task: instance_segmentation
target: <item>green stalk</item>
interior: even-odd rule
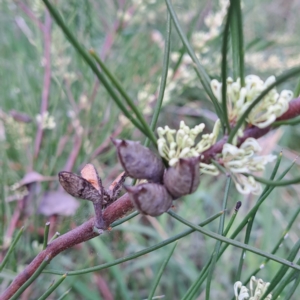
[[[223,124],[224,124],[224,116],[220,106],[211,89],[210,83],[210,79],[204,68],[201,65],[193,50],[188,41],[185,34],[184,33],[179,22],[176,12],[175,12],[170,0],[165,0],[169,11],[173,20],[174,24],[179,35],[190,56],[195,64],[195,69],[198,76],[207,94],[212,101],[213,104],[215,108],[217,114]]]
[[[227,16],[223,35],[222,52],[221,74],[222,84],[222,106],[225,123],[227,130],[228,134],[229,134],[231,130],[229,121],[228,117],[227,102],[227,52],[228,48],[229,30],[230,23],[232,19],[232,15],[233,7],[232,3],[230,3]]]
[[[57,289],[58,286],[64,281],[67,276],[67,273],[66,273],[45,292],[42,296],[37,299],[40,300],[46,300],[55,289]]]
[[[289,120],[277,121],[272,124],[272,127],[276,127],[284,125],[292,125],[290,126],[298,125],[300,122],[300,118],[299,116],[295,118]]]
[[[251,174],[243,173],[243,175],[247,176],[251,176],[257,181],[267,185],[270,186],[278,187],[283,186],[289,185],[296,184],[300,183],[300,177],[297,177],[293,179],[289,180],[280,180],[274,181],[265,179],[261,177],[257,177],[257,176]]]
[[[151,122],[150,128],[154,131],[157,123],[163,100],[166,85],[168,72],[169,61],[171,41],[171,36],[172,26],[171,21],[170,14],[168,11],[167,16],[167,21],[166,38],[164,52],[163,63],[161,80],[160,84],[158,97],[155,106]],[[149,142],[149,141],[148,137],[143,145],[148,146]]]
[[[66,35],[70,42],[88,65],[106,89],[119,108],[130,121],[144,134],[149,137],[154,144],[156,144],[156,138],[154,141],[151,134],[134,118],[132,116],[120,99],[114,89],[100,71],[94,63],[91,57],[88,53],[80,44],[76,38],[71,32],[57,11],[53,6],[48,0],[43,0],[46,6],[58,25]]]
[[[48,222],[45,224],[44,233],[43,248],[43,249],[47,249],[46,248],[48,244],[48,239],[50,224],[50,222]]]
[[[51,239],[50,239],[48,244],[49,244],[55,239],[59,236],[60,236],[60,233],[58,232],[56,232]]]
[[[278,241],[274,247],[271,252],[271,254],[275,254],[286,237],[286,236],[290,229],[293,224],[298,216],[300,212],[300,208],[298,208],[298,209],[292,217],[287,226],[281,235],[281,236]],[[256,270],[251,273],[247,279],[247,280],[244,281],[243,285],[246,286],[250,280],[252,276],[254,276],[263,268],[264,268],[267,263],[268,263],[269,259],[265,259]]]
[[[182,300],[186,300],[191,299],[194,297],[197,292],[199,288],[202,284],[206,278],[208,274],[208,269],[214,256],[214,254],[212,254],[208,262],[205,264],[197,278],[188,290],[182,299]],[[228,233],[236,217],[238,211],[240,207],[240,203],[238,202],[236,205],[236,207],[232,216],[229,222],[224,231],[223,235],[226,236]],[[221,258],[219,254],[217,259]]]
[[[274,288],[282,279],[288,270],[288,266],[284,265],[283,264],[272,280],[269,286],[265,292],[264,295],[268,295]],[[292,262],[295,258],[300,248],[300,239],[299,239],[290,252],[290,253],[288,256],[288,260]],[[299,267],[300,270],[299,260],[296,265],[292,263],[293,265]]]
[[[139,212],[137,211],[134,212],[125,217],[121,219],[116,221],[109,226],[112,227],[112,228],[118,226],[123,223],[133,218],[139,214]]]
[[[11,244],[3,260],[0,265],[0,272],[2,271],[6,264],[16,245],[22,235],[24,231],[24,225],[19,231],[15,238]]]
[[[62,300],[70,293],[71,289],[68,290],[61,295],[57,300]]]
[[[300,282],[300,273],[293,270],[293,271],[290,272],[288,276],[284,279],[282,281],[278,286],[276,290],[272,293],[272,299],[276,300],[276,299],[280,297],[280,294],[283,290],[290,282],[295,275],[297,273],[294,284],[293,285],[287,294],[285,298],[285,300],[290,300],[296,290],[299,286]],[[298,265],[300,262],[300,261],[298,261]]]
[[[151,136],[151,140],[156,142],[156,138],[153,132],[147,123],[145,119],[135,103],[133,101],[124,89],[119,81],[109,70],[105,65],[101,59],[92,48],[89,52],[101,68],[106,75],[111,81],[120,94],[121,94],[128,105],[132,110],[135,114],[137,118],[142,125],[146,132]]]
[[[148,299],[149,300],[153,299],[154,294],[159,283],[162,275],[164,271],[177,245],[177,241],[172,248],[170,252],[169,252],[160,269],[153,283],[153,285],[149,294]]]
[[[186,220],[175,213],[171,211],[167,213],[182,223],[199,232],[214,239],[221,241],[239,248],[244,249],[251,252],[270,259],[281,264],[285,267],[290,267],[292,268],[300,271],[300,266],[297,266],[293,264],[293,262],[287,260],[268,253],[259,249],[242,243],[225,237],[200,227]]]
[[[206,287],[206,300],[210,300],[210,294],[211,282],[213,277],[213,273],[215,268],[215,266],[219,252],[221,246],[221,242],[217,240],[214,251],[212,255],[212,258],[208,272],[207,282]],[[230,176],[227,179],[224,196],[223,201],[222,210],[226,210],[231,180]],[[218,235],[222,235],[224,230],[225,214],[221,216],[219,224]]]
[[[241,87],[245,86],[244,65],[244,45],[242,17],[241,4],[239,0],[230,0],[230,6],[232,6],[233,12],[232,11],[231,28],[232,51],[233,57],[233,64],[234,78],[235,80],[239,77],[241,81]]]
[[[50,258],[48,255],[41,264],[34,273],[19,289],[10,299],[11,300],[15,300],[20,299],[21,294],[26,290],[41,273],[45,267],[46,267],[50,260]]]
[[[68,276],[70,276],[84,274],[96,271],[99,271],[110,267],[136,258],[156,250],[163,247],[192,233],[196,230],[193,229],[189,229],[187,230],[182,232],[155,245],[148,247],[145,249],[124,257],[118,259],[112,262],[107,263],[97,266],[80,270],[68,272]],[[200,223],[199,226],[204,226],[213,221],[224,213],[224,211],[222,211],[212,216],[206,220]],[[48,273],[53,274],[62,275],[66,272],[62,271],[52,270],[45,270],[44,273]]]

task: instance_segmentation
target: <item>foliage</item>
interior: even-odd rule
[[[227,1],[137,1],[50,1],[68,30],[75,38],[75,42],[66,35],[41,0],[11,2],[2,0],[0,4],[1,23],[0,32],[0,95],[0,167],[1,176],[0,189],[1,217],[0,228],[1,294],[13,280],[36,256],[58,231],[61,235],[82,224],[94,214],[92,204],[77,200],[64,193],[59,184],[57,174],[61,171],[80,173],[85,164],[93,163],[106,187],[123,171],[110,137],[145,142],[155,152],[157,127],[180,128],[180,123],[196,129],[201,122],[207,125],[200,130],[205,134],[214,133],[209,146],[215,143],[217,137],[213,128],[218,117],[221,121],[219,140],[225,132],[230,133],[232,121],[226,114],[226,86],[218,99],[210,84],[213,79],[218,83],[230,76],[235,82],[241,74],[255,74],[265,80],[271,75],[281,75],[291,69],[290,78],[280,77],[283,83],[276,90],[294,90],[294,98],[299,96],[299,70],[294,68],[300,65],[299,47],[300,21],[297,15],[300,4],[296,1],[231,1],[232,5],[227,16]],[[264,173],[257,173],[257,178],[266,177],[265,187],[258,196],[239,194],[222,172],[216,177],[201,175],[201,183],[196,192],[175,201],[172,211],[155,218],[138,214],[97,237],[61,253],[48,265],[47,259],[32,279],[33,283],[23,292],[23,297],[33,299],[48,297],[47,290],[53,299],[143,299],[164,294],[165,299],[234,299],[234,282],[241,281],[247,287],[252,275],[269,282],[274,296],[280,295],[282,299],[297,299],[299,271],[288,267],[287,260],[295,262],[293,267],[298,268],[299,238],[297,228],[299,209],[299,185],[279,187],[268,185],[272,179],[277,186],[283,178],[289,184],[293,178],[298,178],[298,163],[293,161],[299,150],[300,126],[282,126],[258,141],[264,155],[277,154],[277,160],[267,165]],[[242,201],[242,208],[235,210],[237,201]],[[221,166],[210,164],[214,172]],[[235,142],[238,137],[231,133],[231,141]],[[245,129],[245,115],[240,128]],[[158,120],[152,114],[159,111]],[[243,15],[238,14],[241,4]],[[224,32],[230,34],[224,40]],[[132,183],[128,178],[126,184]]]

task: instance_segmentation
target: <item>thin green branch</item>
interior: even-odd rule
[[[138,107],[130,97],[124,89],[122,85],[119,81],[109,70],[101,59],[96,53],[94,49],[90,49],[89,52],[101,68],[106,75],[111,81],[120,94],[122,95],[128,105],[135,114],[137,118],[140,122],[144,128],[144,129],[147,133],[147,135],[151,137],[152,142],[155,141],[156,143],[156,137],[143,116]]]
[[[289,70],[283,74],[279,76],[278,76],[277,80],[265,89],[249,106],[243,114],[239,119],[229,135],[227,143],[232,143],[233,139],[240,128],[246,120],[246,119],[251,111],[275,86],[300,73],[300,67],[296,67],[294,68]]]
[[[245,86],[244,69],[244,45],[242,17],[241,5],[240,0],[230,0],[230,6],[232,6],[232,11],[231,26],[230,31],[231,29],[232,50],[233,58],[233,67],[234,77],[235,81],[239,77],[241,81],[241,86]]]
[[[22,285],[19,289],[10,299],[11,300],[15,300],[20,299],[21,294],[26,290],[41,273],[45,267],[46,267],[50,260],[50,258],[51,257],[47,256],[37,269],[33,275]]]
[[[112,98],[127,118],[144,134],[149,137],[154,144],[156,144],[156,138],[154,141],[152,136],[148,136],[146,130],[132,115],[127,109],[118,96],[114,89],[100,71],[87,51],[82,47],[76,38],[71,32],[57,11],[51,3],[47,0],[43,0],[43,1],[58,25],[66,35],[70,42],[95,74],[100,81],[106,89]]]
[[[276,300],[277,299],[281,296],[280,295],[284,289],[291,281],[295,276],[295,281],[293,285],[287,293],[285,298],[283,299],[286,300],[290,300],[296,290],[299,286],[300,282],[300,272],[298,272],[294,270],[292,270],[281,282],[277,287],[272,294],[272,299]],[[298,265],[300,262],[300,260],[298,260]]]
[[[22,235],[24,231],[24,225],[19,231],[15,238],[11,244],[3,260],[0,265],[0,272],[2,271],[6,264],[10,256],[15,248],[16,245]]]
[[[211,99],[214,106],[217,114],[223,124],[224,124],[224,118],[223,113],[220,106],[211,89],[210,83],[210,79],[204,68],[201,65],[193,50],[188,41],[185,34],[182,29],[177,16],[176,12],[175,12],[170,0],[165,0],[169,11],[173,20],[174,24],[179,35],[182,41],[194,63],[196,72],[206,92],[210,99]]]
[[[46,248],[48,244],[48,239],[50,224],[50,222],[48,222],[45,224],[44,233],[43,248],[43,249],[47,249]]]
[[[96,271],[99,271],[110,267],[136,258],[156,250],[165,246],[190,234],[196,230],[193,229],[189,229],[185,231],[159,243],[155,245],[148,247],[145,249],[132,254],[125,257],[120,258],[112,262],[107,263],[97,266],[80,270],[68,272],[68,276],[70,276],[84,274]],[[213,221],[224,213],[224,211],[222,211],[212,216],[203,222],[200,223],[199,226],[204,226]],[[65,271],[49,270],[45,270],[44,273],[49,273],[53,274],[62,275],[66,272]]]
[[[219,252],[221,245],[221,241],[217,241],[215,247],[213,254],[212,253],[212,258],[208,272],[206,288],[206,300],[209,300],[210,298],[211,282],[213,278],[213,274],[215,267],[215,266]],[[225,193],[224,193],[222,209],[226,210],[231,180],[231,179],[232,178],[228,177],[226,182]],[[218,234],[221,235],[223,234],[224,230],[225,214],[221,216],[219,224]]]
[[[223,35],[222,52],[221,74],[222,84],[222,106],[225,124],[228,134],[229,134],[231,130],[229,121],[228,117],[227,102],[227,54],[228,46],[229,32],[230,22],[232,18],[232,12],[233,8],[232,7],[232,3],[231,2],[228,11],[225,26]]]
[[[170,14],[168,11],[167,15],[167,19],[166,38],[164,52],[163,63],[162,72],[158,96],[154,110],[153,115],[151,122],[150,128],[154,131],[157,123],[163,100],[166,85],[168,72],[169,62],[170,51],[171,41],[171,36],[172,26]],[[143,145],[148,146],[149,141],[148,137]]]
[[[298,209],[292,217],[287,226],[281,235],[281,236],[276,244],[270,253],[273,254],[275,254],[285,239],[291,227],[295,221],[298,216],[300,212],[300,206]],[[264,260],[256,270],[252,272],[244,282],[243,285],[246,286],[250,280],[252,276],[255,276],[261,269],[265,267],[265,266],[269,261],[268,257],[267,259]]]
[[[275,261],[283,265],[300,271],[300,266],[297,266],[293,264],[293,262],[278,257],[270,254],[257,248],[247,245],[244,244],[240,242],[230,239],[200,227],[184,219],[175,213],[171,211],[167,212],[173,217],[182,223],[202,233],[203,234],[208,236],[214,239],[221,241],[239,248],[244,249],[251,252],[270,259],[271,260]]]
[[[160,269],[153,283],[153,285],[149,294],[148,299],[149,300],[153,299],[154,294],[159,283],[162,275],[173,253],[177,245],[177,241],[172,248],[170,252],[169,252]]]
[[[264,295],[268,295],[276,286],[282,279],[286,273],[288,269],[288,266],[284,265],[282,265],[280,269],[277,272],[270,283],[270,284],[264,294]],[[300,239],[299,239],[290,252],[287,259],[292,262],[295,258],[300,248]],[[299,259],[298,262],[295,264],[293,263],[294,266],[298,266],[300,270]],[[261,298],[264,299],[264,298],[265,297]]]
[[[288,120],[277,121],[272,124],[272,127],[278,127],[284,125],[292,125],[290,126],[298,125],[300,122],[300,117],[298,117]]]
[[[136,211],[123,218],[116,221],[110,225],[111,228],[116,227],[129,220],[133,218],[139,214],[139,213],[140,212]]]
[[[268,184],[266,185],[271,186],[277,187],[290,185],[295,184],[296,184],[300,183],[300,177],[295,178],[290,180],[280,180],[274,181],[272,180],[268,180],[264,178],[255,176],[256,175],[245,173],[243,173],[243,175],[248,176],[252,176],[255,180],[264,184]]]
[[[56,290],[60,284],[64,281],[67,276],[67,273],[65,273],[62,277],[53,284],[42,296],[37,299],[40,300],[46,300],[54,290]]]
[[[213,253],[210,258],[201,271],[197,278],[188,290],[182,299],[183,300],[188,300],[195,296],[199,288],[207,277],[208,273],[208,269],[211,263],[214,256]],[[236,205],[236,207],[232,216],[224,231],[223,235],[226,236],[231,228],[232,225],[236,217],[238,211],[240,207],[239,201]],[[221,254],[219,254],[217,258],[217,260],[220,258]]]

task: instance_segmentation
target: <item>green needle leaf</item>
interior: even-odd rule
[[[16,245],[22,235],[24,231],[24,225],[19,231],[14,240],[11,244],[3,260],[0,265],[0,272],[2,271],[6,264]]]
[[[155,245],[148,247],[145,249],[132,254],[125,257],[120,258],[112,262],[93,267],[75,271],[68,272],[68,276],[84,274],[105,269],[110,267],[133,259],[151,252],[163,247],[190,234],[196,230],[192,229],[189,229],[185,231]],[[204,226],[213,221],[224,213],[224,211],[221,211],[214,215],[209,218],[200,224],[199,226]],[[42,273],[49,273],[53,274],[62,275],[66,272],[62,271],[52,270],[46,270]]]
[[[150,138],[152,142],[156,145],[156,139],[154,139],[152,135],[148,136],[147,129],[142,126],[132,115],[130,111],[128,111],[126,107],[119,98],[113,87],[111,85],[99,70],[89,53],[82,47],[76,38],[71,32],[57,11],[53,6],[48,0],[43,0],[48,9],[58,25],[66,35],[70,42],[81,56],[84,60],[89,66],[106,89],[112,98],[127,118],[144,134]]]
[[[223,113],[220,106],[211,89],[210,83],[210,79],[204,68],[201,65],[193,50],[188,41],[185,34],[184,33],[179,22],[176,12],[175,12],[170,0],[165,0],[169,11],[173,20],[174,24],[179,35],[190,56],[195,64],[195,69],[198,76],[205,90],[209,97],[212,101],[218,116],[224,125],[224,118]]]
[[[264,178],[255,176],[256,175],[245,173],[242,174],[246,176],[251,176],[257,181],[267,185],[270,186],[278,187],[283,186],[289,185],[296,184],[300,183],[300,177],[297,177],[293,179],[289,180],[277,180],[279,181],[268,180]]]
[[[160,84],[158,97],[156,102],[150,127],[154,132],[157,123],[163,100],[166,85],[168,72],[169,64],[170,49],[171,43],[171,35],[172,27],[171,18],[169,12],[167,14],[167,23],[166,36],[165,47],[164,51],[163,64],[161,80]],[[147,147],[149,143],[149,139],[147,138],[144,145]]]
[[[66,273],[45,292],[40,298],[37,299],[40,300],[46,300],[55,289],[64,281],[67,276],[67,273]]]
[[[152,142],[156,143],[156,138],[153,132],[147,123],[145,119],[140,111],[137,106],[129,96],[122,86],[118,79],[113,75],[102,61],[101,59],[92,48],[89,52],[91,55],[99,65],[103,71],[111,81],[116,88],[123,97],[128,105],[132,110],[135,114],[137,118],[143,126],[145,131],[146,131],[148,136],[152,136],[151,137]]]
[[[19,289],[10,299],[11,300],[15,300],[20,299],[20,295],[26,290],[41,273],[43,270],[47,265],[50,261],[50,257],[48,255],[37,269],[33,275],[22,285]]]
[[[225,237],[200,227],[184,219],[175,213],[171,211],[167,213],[169,214],[176,219],[182,223],[206,235],[218,240],[237,247],[254,253],[268,258],[281,264],[286,266],[300,271],[300,266],[292,264],[294,263],[292,262],[278,257],[270,254],[257,248],[253,247],[231,239]]]
[[[44,233],[44,238],[43,245],[43,249],[46,249],[48,243],[48,239],[50,224],[50,222],[48,222],[45,224]]]
[[[164,271],[164,270],[168,263],[177,245],[177,242],[176,242],[167,256],[162,265],[153,283],[153,286],[149,294],[148,300],[154,299],[153,298],[154,294],[159,283],[162,275]]]

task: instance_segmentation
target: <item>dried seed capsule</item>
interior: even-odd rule
[[[172,198],[171,196],[163,185],[152,183],[146,183],[135,186],[125,187],[133,203],[139,212],[146,215],[155,216],[159,216],[165,212],[171,207],[172,203]]]
[[[67,192],[72,196],[92,201],[93,202],[99,202],[101,198],[101,195],[98,190],[96,190],[92,184],[85,179],[73,173],[64,171],[59,173],[59,181],[62,186],[65,190]]]
[[[164,166],[162,161],[160,158],[147,148],[143,146],[138,142],[131,141],[125,140],[112,139],[112,141],[116,147],[119,159],[125,171],[130,177],[138,179],[146,179],[149,181],[158,183],[162,181],[163,177],[164,170]]]
[[[197,188],[200,182],[200,176],[199,157],[193,157],[189,158],[180,159],[175,167],[171,167],[167,169],[164,175],[164,184],[167,189],[174,199],[176,199],[182,196],[193,193]]]

